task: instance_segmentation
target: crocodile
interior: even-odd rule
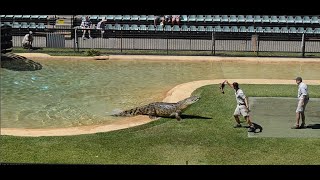
[[[127,110],[111,115],[114,116],[129,116],[144,115],[148,115],[150,119],[153,119],[159,117],[175,117],[179,122],[182,118],[181,117],[182,112],[189,106],[194,103],[198,101],[200,98],[199,96],[192,96],[188,98],[187,98],[176,103],[156,102],[151,103],[147,105],[142,106]]]

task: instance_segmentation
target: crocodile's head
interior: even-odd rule
[[[180,107],[180,109],[183,109],[196,102],[201,98],[198,96],[192,96],[190,97],[178,102],[178,103]]]

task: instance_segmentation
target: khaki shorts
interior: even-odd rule
[[[237,106],[234,112],[234,115],[239,115],[237,116],[242,115],[244,117],[249,116],[249,113],[247,107],[244,105],[237,105]]]
[[[306,106],[308,102],[308,99],[304,99],[303,101],[303,99],[299,99],[298,104],[296,111],[297,114],[299,112],[300,113],[305,111]],[[304,100],[304,105],[302,105],[302,104]]]

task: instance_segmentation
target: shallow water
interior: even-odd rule
[[[284,64],[274,63],[270,64],[254,63],[216,62],[172,62],[168,61],[164,62],[146,61],[114,61],[70,60],[41,60],[36,62],[42,63],[43,69],[36,71],[13,71],[1,68],[1,127],[30,128],[69,127],[75,126],[108,123],[119,120],[119,118],[110,116],[113,110],[131,108],[156,101],[161,101],[164,97],[167,91],[179,84],[195,80],[226,79],[293,79],[297,76],[301,76],[305,79],[320,79],[320,63],[316,64],[306,64],[300,63]]]

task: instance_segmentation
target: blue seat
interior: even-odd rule
[[[112,24],[106,24],[105,29],[108,30],[113,30],[113,28]],[[121,31],[121,27],[120,25],[120,29]],[[115,24],[118,25],[120,24]]]
[[[97,20],[101,17],[98,15],[91,15],[90,18],[90,20]]]
[[[280,33],[281,31],[279,27],[273,27],[272,31],[274,32],[272,33]]]
[[[210,15],[206,15],[205,18],[205,20],[203,21],[208,22],[212,22],[213,21],[213,17]]]
[[[230,15],[229,19],[229,23],[230,22],[232,23],[237,22],[237,17],[234,15]]]
[[[320,28],[315,28],[314,31],[315,34],[320,34]]]
[[[255,30],[254,26],[249,26],[247,30],[247,32],[253,32],[251,33],[255,32]]]
[[[189,31],[189,27],[186,25],[182,25],[181,30],[182,31]]]
[[[312,24],[316,24],[320,23],[320,22],[317,16],[312,16],[311,21]]]
[[[310,27],[307,27],[305,33],[310,34],[311,34],[315,31]]]
[[[28,19],[30,19],[31,15],[22,15],[22,17],[21,18],[25,20]]]
[[[145,25],[140,25],[140,27],[138,29],[142,31],[146,31],[147,30],[147,26]]]
[[[147,17],[147,21],[154,21],[155,17],[154,15],[148,15]]]
[[[271,27],[265,27],[264,30],[265,33],[271,33],[272,31]]]
[[[115,21],[121,21],[122,19],[122,15],[115,15],[114,18]]]
[[[303,23],[303,20],[301,16],[296,16],[295,19],[295,23]]]
[[[180,16],[181,18],[181,22],[187,22],[188,20],[188,16],[186,15],[182,15]]]
[[[239,32],[239,30],[237,26],[232,26],[231,28],[231,32]]]
[[[223,23],[229,22],[229,17],[226,15],[222,15],[221,18],[221,22],[225,22]]]
[[[240,26],[239,31],[240,32],[247,32],[247,28],[244,26]]]
[[[254,21],[254,19],[252,15],[247,15],[245,19],[246,21],[246,23],[253,23]]]
[[[155,29],[154,25],[148,25],[147,28],[148,31],[155,31]]]
[[[188,18],[188,22],[195,22],[196,20],[196,16],[194,15],[189,15]]]
[[[309,16],[304,16],[303,19],[303,23],[306,24],[310,24],[311,22],[311,20]]]
[[[1,15],[0,17],[3,18],[5,18],[6,15]]]
[[[280,23],[287,23],[287,18],[284,16],[279,16],[278,21]]]
[[[288,16],[287,19],[287,23],[294,23],[295,21],[295,20],[293,16]]]
[[[297,29],[294,27],[290,27],[289,29],[289,33],[297,33]]]
[[[39,15],[31,15],[30,18],[33,19],[39,19]]]
[[[136,31],[140,29],[139,28],[136,24],[132,24],[130,27],[130,30]]]
[[[13,28],[21,28],[21,24],[17,22],[13,22],[12,27]]]
[[[47,20],[48,19],[48,15],[39,15],[39,19],[42,20]]]
[[[222,32],[222,30],[221,26],[215,26],[214,29],[215,32]]]
[[[169,25],[165,25],[164,27],[164,31],[172,31],[172,27]]]
[[[231,31],[229,26],[223,26],[222,31],[223,32],[230,32]]]
[[[106,18],[108,20],[114,20],[114,15],[107,15]]]
[[[206,26],[206,31],[211,32],[215,31],[214,30],[213,26]]]
[[[163,30],[164,27],[160,25],[157,25],[156,28],[157,31],[163,31],[164,29]]]
[[[180,32],[178,31],[180,31],[180,27],[178,25],[174,25],[172,29],[172,31]]]
[[[131,21],[138,21],[139,19],[139,15],[131,15]]]
[[[221,18],[220,15],[214,15],[213,18],[213,22],[221,22]]]
[[[260,15],[255,15],[254,18],[254,23],[261,23],[262,21],[262,19]]]
[[[30,22],[29,24],[29,28],[34,29],[38,28],[37,27],[36,23],[34,22]]]
[[[205,27],[203,26],[198,26],[197,30],[200,31],[206,31]]]
[[[189,29],[190,27],[190,31],[192,31],[196,32],[197,30],[196,26],[190,26]]]
[[[280,29],[281,33],[289,33],[289,29],[286,27],[281,27],[281,31]]]
[[[14,19],[21,19],[22,17],[22,15],[14,15]]]
[[[278,19],[277,16],[271,16],[270,18],[270,22],[273,23],[278,23]]]
[[[245,18],[244,15],[238,15],[237,22],[244,23],[245,22]]]
[[[14,15],[5,15],[5,17],[9,19],[13,19],[14,17]]]
[[[123,15],[122,18],[123,21],[130,21],[131,20],[131,16],[129,15]]]
[[[204,22],[205,21],[205,17],[202,15],[197,15],[196,18],[196,22]]]
[[[299,33],[305,33],[305,31],[304,27],[299,27],[297,31]]]
[[[263,33],[264,32],[264,28],[259,26],[260,27],[256,27],[256,32]]]
[[[40,29],[45,29],[46,27],[44,23],[38,23],[37,28]]]
[[[140,15],[139,17],[139,21],[146,21],[147,20],[147,16],[145,15]]]
[[[262,15],[262,23],[270,23],[270,19],[269,16],[264,15],[263,17]]]
[[[122,27],[122,30],[128,31],[131,30],[130,27],[130,25],[126,24],[125,23]]]
[[[26,28],[24,29],[29,28],[29,24],[26,22],[21,22],[21,28]]]

